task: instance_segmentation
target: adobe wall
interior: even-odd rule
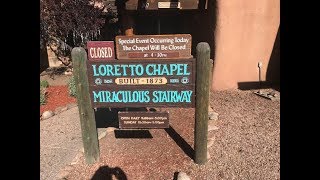
[[[239,84],[248,82],[259,82],[259,73],[258,62],[262,62],[261,75],[261,80],[264,81],[268,80],[274,82],[279,81],[279,76],[272,76],[274,79],[267,79],[267,72],[279,73],[280,59],[279,56],[280,50],[273,50],[274,45],[280,23],[280,0],[248,0],[244,1],[234,0],[217,0],[217,22],[215,30],[215,48],[212,89],[217,90],[234,89],[239,88]],[[279,62],[274,62],[269,67],[270,57],[273,51],[279,52],[274,59]],[[274,47],[279,49],[279,44]],[[276,39],[280,42],[280,36]]]

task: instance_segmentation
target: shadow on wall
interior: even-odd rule
[[[276,39],[274,44],[272,52],[270,58],[267,70],[266,77],[266,81],[271,83],[272,85],[277,87],[278,89],[276,90],[280,91],[280,86],[279,88],[280,82],[280,25],[277,32],[277,34]]]
[[[91,179],[92,180],[110,180],[114,179],[114,177],[118,180],[127,180],[127,176],[126,175],[122,169],[118,167],[113,168],[106,166],[102,166],[97,170]]]
[[[266,74],[266,81],[258,82],[260,81],[246,82],[238,82],[238,87],[241,91],[242,90],[259,89],[272,88],[280,92],[280,26],[279,26],[276,38],[274,44],[273,48],[269,61]]]

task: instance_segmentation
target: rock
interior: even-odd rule
[[[72,75],[72,72],[70,70],[69,72],[67,71],[63,73],[66,75]]]
[[[77,164],[83,155],[82,152],[80,153],[78,153],[73,160],[72,159],[71,165],[73,165]]]
[[[61,112],[68,110],[68,106],[64,106],[66,107],[62,107]]]
[[[45,71],[42,71],[40,74],[40,76],[43,76],[49,74]]]
[[[71,103],[67,105],[68,109],[70,109],[77,106],[77,104],[75,103]]]
[[[73,167],[69,165],[67,165],[63,170],[70,172],[72,169],[73,171]]]
[[[62,112],[62,108],[64,107],[60,106],[62,107],[57,107],[54,112],[56,114],[60,114],[58,113]]]
[[[273,96],[275,96],[275,92],[269,92],[268,95]]]
[[[63,170],[59,172],[56,177],[57,180],[61,180],[65,179],[65,177],[69,175],[69,171],[65,170]]]
[[[53,116],[54,114],[54,112],[50,111],[45,111],[42,115],[42,119],[47,119]]]
[[[191,180],[189,176],[184,172],[179,172],[177,178],[177,180]]]
[[[207,148],[211,147],[213,144],[214,143],[214,139],[208,139],[207,144]]]
[[[215,112],[211,111],[213,112],[209,112],[208,114],[209,120],[214,120],[214,121],[218,120],[218,116],[219,114]]]
[[[98,137],[99,140],[106,136],[107,132],[105,131],[101,133]]]
[[[217,130],[220,128],[214,125],[210,124],[208,126],[208,131]]]
[[[110,133],[108,132],[112,132],[117,129],[114,127],[109,127],[106,129],[106,132]]]
[[[211,106],[208,106],[208,112],[213,112],[213,110]]]

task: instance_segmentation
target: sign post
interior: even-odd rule
[[[210,56],[210,46],[206,42],[201,42],[196,46],[197,54],[197,80],[196,91],[198,95],[196,99],[195,119],[194,144],[195,155],[194,159],[195,163],[199,164],[203,164],[207,162],[207,146],[208,124],[208,115],[209,95],[210,89],[209,85],[210,83],[210,79],[209,75],[211,71]]]
[[[76,47],[71,52],[73,64],[75,81],[77,93],[77,100],[80,118],[81,129],[82,133],[82,138],[84,149],[85,159],[88,164],[92,164],[96,162],[99,158],[99,146],[96,125],[94,111],[90,102],[89,90],[89,86],[87,74],[87,54],[84,48]]]
[[[211,65],[210,60],[210,48],[208,43],[202,42],[197,45],[197,55],[196,59],[192,58],[191,53],[191,35],[185,34],[178,35],[116,36],[116,42],[117,56],[118,60],[114,60],[114,51],[113,42],[92,42],[88,43],[89,61],[87,59],[87,52],[82,48],[77,47],[72,50],[72,58],[74,66],[74,73],[77,91],[77,97],[86,162],[90,164],[96,162],[99,158],[99,147],[94,112],[93,108],[108,107],[120,108],[125,107],[176,107],[195,108],[195,116],[194,149],[195,151],[194,160],[196,164],[204,164],[207,160],[208,109],[209,101]],[[119,127],[124,129],[137,128],[169,128],[169,112],[118,112]]]

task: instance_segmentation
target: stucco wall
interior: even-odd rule
[[[217,21],[215,35],[215,53],[212,83],[212,89],[217,90],[234,89],[238,88],[238,83],[243,82],[259,82],[259,74],[258,61],[262,62],[261,75],[261,80],[266,81],[266,75],[270,57],[276,37],[280,22],[280,0],[247,0],[243,1],[235,0],[217,0]]]

